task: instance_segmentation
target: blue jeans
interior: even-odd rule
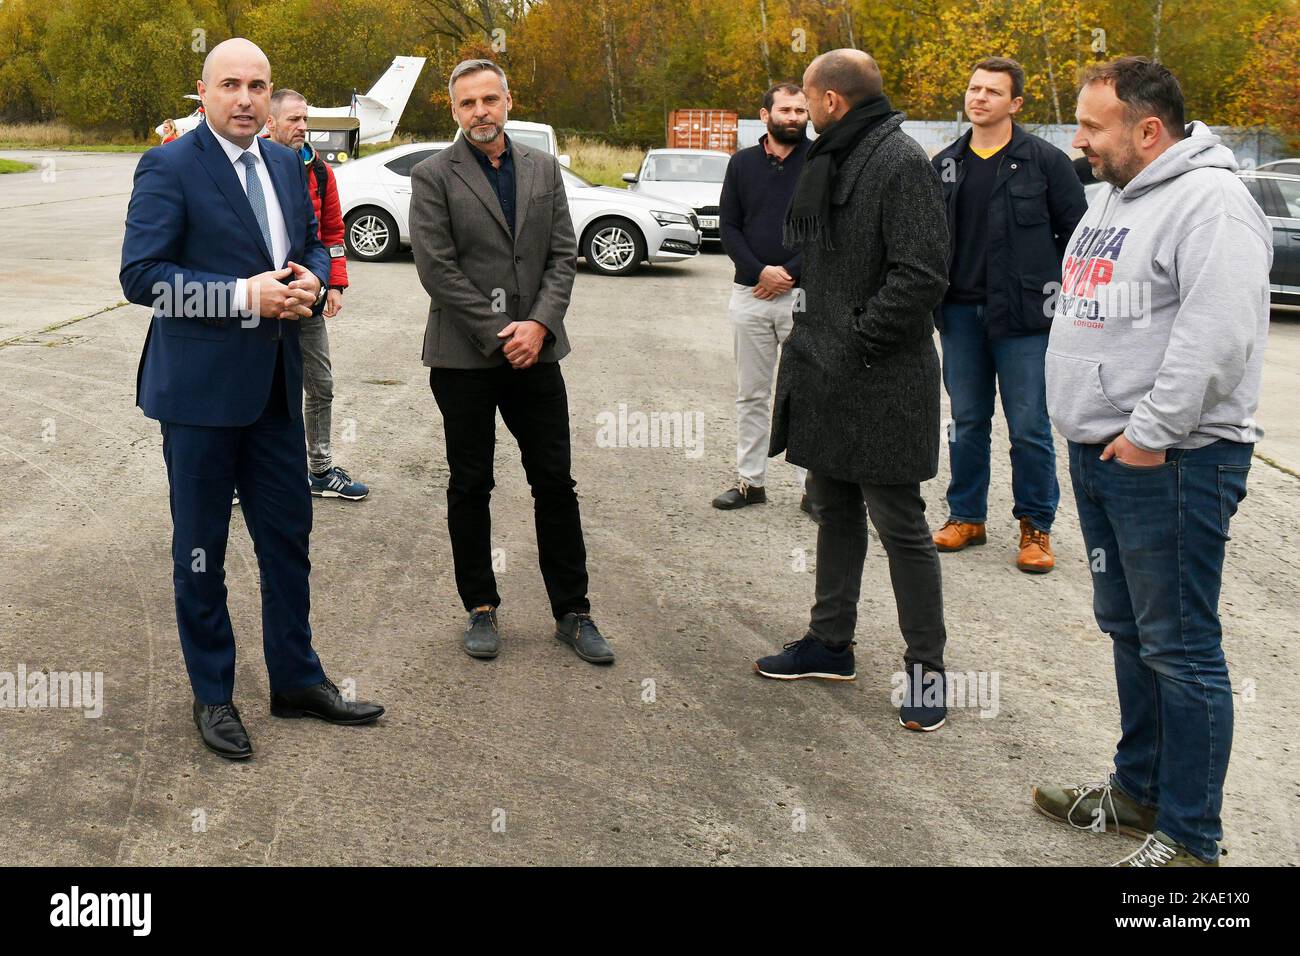
[[[1233,701],[1222,645],[1218,605],[1229,523],[1245,493],[1253,445],[1220,440],[1200,449],[1169,449],[1165,464],[1143,469],[1098,458],[1104,446],[1069,443],[1070,471],[1093,580],[1094,610],[1099,628],[1112,637],[1122,733],[1116,750],[1114,782],[1127,794],[1145,805],[1158,807],[1157,827],[1203,860],[1217,858],[1223,786],[1232,743]]]
[[[942,339],[943,379],[951,404],[953,419],[949,434],[951,476],[947,497],[950,519],[979,524],[986,521],[990,470],[991,432],[995,393],[999,389],[1010,435],[1014,518],[1027,518],[1038,531],[1050,532],[1059,500],[1054,441],[1045,398],[1045,356],[1049,333],[989,339],[983,305],[944,303]]]

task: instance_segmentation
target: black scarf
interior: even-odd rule
[[[840,166],[862,139],[894,111],[884,94],[861,101],[814,141],[806,154],[803,168],[786,216],[783,233],[783,245],[791,250],[820,242],[824,248],[832,249],[826,227],[829,217],[831,187]]]

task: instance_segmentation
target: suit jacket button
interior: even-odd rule
[[[520,256],[516,256],[515,258],[515,262],[517,263],[521,263],[522,261],[522,257]]]

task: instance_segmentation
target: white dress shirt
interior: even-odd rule
[[[256,161],[254,167],[262,187],[272,242],[272,257],[277,268],[282,268],[287,260],[289,252],[289,235],[283,212],[260,147],[261,137],[255,137],[252,146],[246,150],[226,139],[209,127],[211,131],[232,164],[241,186],[247,194],[247,168],[240,158],[246,152],[250,153]],[[235,308],[248,309],[248,301],[246,289],[247,278],[237,278],[235,293]]]

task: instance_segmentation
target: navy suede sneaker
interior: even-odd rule
[[[809,635],[800,640],[785,644],[782,653],[761,658],[754,665],[755,671],[765,677],[786,680],[806,678],[818,678],[827,680],[850,681],[855,679],[855,663],[852,647],[854,642],[839,650],[831,649],[813,636]]]
[[[932,670],[924,670],[918,663],[906,671],[907,687],[899,711],[899,723],[908,730],[928,732],[939,729],[946,721],[946,689],[944,673]]]
[[[362,500],[369,494],[369,488],[363,483],[353,480],[347,472],[338,467],[332,467],[320,475],[309,472],[310,491],[313,496],[328,498],[332,497],[350,500]]]

